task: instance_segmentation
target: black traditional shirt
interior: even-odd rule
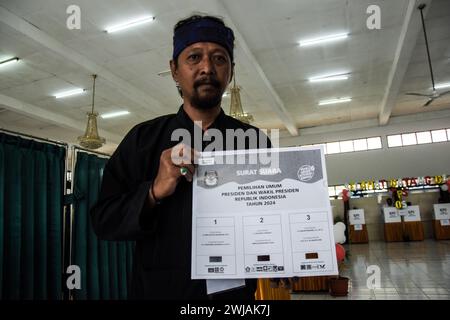
[[[163,199],[160,204],[150,209],[149,200],[149,189],[158,172],[160,156],[163,151],[176,145],[180,141],[171,141],[172,131],[181,128],[187,129],[194,137],[194,124],[181,106],[177,114],[163,116],[137,125],[127,134],[105,166],[99,200],[90,211],[94,229],[99,238],[106,240],[131,240],[136,241],[132,279],[129,292],[129,298],[148,299],[206,299],[210,298],[253,299],[256,288],[256,280],[246,280],[246,287],[207,297],[205,280],[191,280],[191,244],[192,222],[192,183],[181,178],[173,195]],[[222,111],[209,128],[215,128],[221,131],[225,138],[225,129],[258,129],[228,116]],[[211,142],[202,144],[203,149]],[[225,140],[223,144],[225,150],[227,144]]]

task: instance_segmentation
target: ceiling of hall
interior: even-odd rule
[[[157,73],[167,70],[172,50],[172,28],[178,20],[198,11],[224,17],[225,22],[234,29],[236,36],[236,72],[245,111],[252,114],[258,127],[287,129],[292,134],[300,134],[303,128],[381,118],[450,109],[450,95],[441,98],[428,107],[422,107],[427,98],[404,95],[408,91],[431,93],[431,84],[419,11],[415,8],[420,1],[408,0],[383,1],[379,0],[245,0],[138,0],[126,1],[114,0],[76,1],[81,10],[81,30],[68,30],[66,9],[74,0],[0,0],[0,61],[9,57],[20,57],[17,66],[0,69],[0,127],[72,143],[85,129],[86,113],[91,107],[92,73],[98,74],[95,106],[99,114],[125,109],[131,112],[128,116],[99,120],[100,133],[109,141],[102,151],[112,150],[128,130],[137,123],[163,114],[176,112],[181,102],[170,75],[161,76]],[[432,62],[437,83],[450,82],[450,0],[423,0],[429,5],[425,13]],[[154,22],[121,32],[110,34],[103,32],[106,27],[145,14],[156,16]],[[299,40],[339,32],[348,32],[349,38],[340,41],[309,47],[299,47]],[[365,24],[369,16],[366,12],[368,5],[378,5],[381,10],[381,30],[369,30]],[[348,73],[348,80],[312,84],[308,78],[333,73]],[[77,87],[87,89],[84,94],[56,100],[53,93]],[[351,102],[319,107],[319,101],[338,97],[353,97]],[[224,98],[222,106],[227,113],[229,107],[229,98]]]

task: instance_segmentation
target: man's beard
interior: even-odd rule
[[[194,93],[191,99],[192,106],[200,110],[209,110],[221,104],[222,94],[220,88],[220,82],[215,79],[202,79],[194,82]],[[207,97],[200,97],[198,89],[202,84],[209,84],[216,88],[216,92],[214,95]]]

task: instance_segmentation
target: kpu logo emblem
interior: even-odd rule
[[[304,165],[300,167],[297,174],[300,181],[304,181],[305,182],[309,181],[314,177],[315,167],[312,165]]]

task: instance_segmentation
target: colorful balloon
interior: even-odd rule
[[[337,261],[340,262],[344,260],[345,258],[345,249],[341,244],[337,243],[336,244],[336,251]]]
[[[334,237],[335,239],[335,243],[345,243],[346,239],[345,234],[346,225],[342,222],[337,222],[333,227]]]

